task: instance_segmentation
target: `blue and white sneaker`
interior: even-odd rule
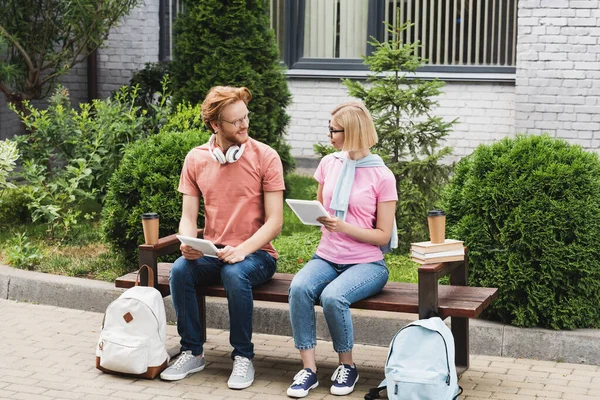
[[[297,373],[294,377],[294,381],[287,390],[287,395],[291,397],[300,398],[307,396],[310,390],[318,387],[318,382],[316,373],[309,368],[305,368]]]
[[[359,377],[358,371],[355,365],[351,366],[346,364],[341,364],[334,372],[331,379],[334,382],[330,389],[331,394],[336,395],[346,395],[352,393],[355,385],[358,381]]]

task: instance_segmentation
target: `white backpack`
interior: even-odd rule
[[[161,373],[167,366],[169,358],[166,348],[166,317],[163,299],[159,291],[153,287],[154,279],[153,270],[144,264],[139,270],[135,285],[123,293],[107,307],[104,318],[96,352],[96,367],[104,372],[111,373],[134,375],[138,377],[152,379]],[[138,285],[139,273],[144,268],[148,269],[148,287]]]
[[[458,386],[457,375],[455,365],[455,349],[453,336],[451,331],[438,316],[412,322],[399,330],[391,341],[385,366],[385,380],[376,388],[370,390],[365,399],[379,399],[379,392],[387,388],[387,395],[389,400],[456,400],[463,390]]]

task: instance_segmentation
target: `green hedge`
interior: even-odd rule
[[[499,298],[490,306],[489,316],[509,324],[528,327],[539,326],[557,329],[596,327],[600,324],[600,195],[600,163],[596,154],[586,152],[580,147],[545,136],[519,136],[505,139],[492,145],[481,145],[469,156],[461,160],[455,168],[455,175],[444,195],[444,206],[447,214],[448,236],[464,240],[469,249],[470,285],[499,288]]]
[[[160,217],[159,233],[161,237],[177,232],[181,213],[182,196],[177,190],[181,171],[186,154],[194,147],[206,142],[208,138],[208,132],[198,129],[192,129],[184,132],[172,131],[163,132],[144,140],[138,141],[127,149],[119,168],[112,176],[102,213],[102,228],[105,240],[114,249],[124,254],[128,259],[133,260],[137,255],[137,246],[143,242],[143,232],[141,222],[141,215],[146,212],[157,212]],[[199,226],[204,225],[200,218]]]

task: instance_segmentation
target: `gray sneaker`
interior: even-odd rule
[[[189,375],[204,369],[205,365],[205,361],[204,357],[195,357],[190,350],[187,351],[183,351],[176,361],[168,368],[163,371],[160,375],[160,378],[164,380],[171,381],[179,380],[183,379]]]
[[[254,379],[255,371],[251,360],[247,358],[239,356],[235,356],[233,364],[233,370],[231,374],[227,383],[229,388],[234,389],[243,389],[249,387],[253,383]]]

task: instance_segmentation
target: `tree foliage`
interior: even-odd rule
[[[279,153],[286,172],[293,168],[294,163],[290,153],[290,146],[286,144],[283,137],[289,118],[285,109],[290,103],[291,97],[280,61],[274,33],[269,27],[269,2],[265,0],[204,0],[200,2],[188,1],[183,13],[178,19],[176,25],[177,34],[174,49],[174,58],[172,67],[175,103],[187,101],[193,104],[201,102],[211,87],[218,85],[247,86],[254,97],[249,106],[252,116],[250,127],[250,136],[271,146]]]
[[[107,37],[110,31],[118,22],[120,18],[128,14],[142,0],[0,0],[0,68],[0,90],[9,102],[15,103],[20,110],[23,101],[43,98],[48,94],[57,78],[85,59],[90,52],[98,48]]]
[[[399,199],[396,213],[400,247],[406,249],[411,242],[427,240],[426,214],[428,210],[434,207],[439,198],[441,189],[448,179],[452,166],[441,162],[442,158],[450,154],[452,150],[448,147],[439,148],[457,120],[447,122],[431,113],[438,103],[435,99],[439,94],[444,83],[438,80],[425,81],[408,76],[424,63],[417,52],[420,46],[418,42],[405,44],[401,42],[402,32],[410,25],[406,24],[396,27],[387,25],[392,37],[389,41],[381,42],[374,39],[370,42],[376,50],[370,55],[365,57],[365,63],[371,71],[366,85],[347,79],[343,81],[352,96],[361,99],[373,116],[379,139],[374,149],[382,156],[396,177]]]
[[[447,214],[448,232],[451,237],[464,240],[469,249],[470,285],[499,288],[499,297],[488,309],[491,317],[512,325],[529,327],[536,326],[558,329],[598,327],[600,319],[600,171],[600,163],[596,154],[586,152],[580,147],[546,136],[518,136],[487,145],[481,145],[470,155],[464,158],[457,164],[454,175],[444,194],[444,205]]]

